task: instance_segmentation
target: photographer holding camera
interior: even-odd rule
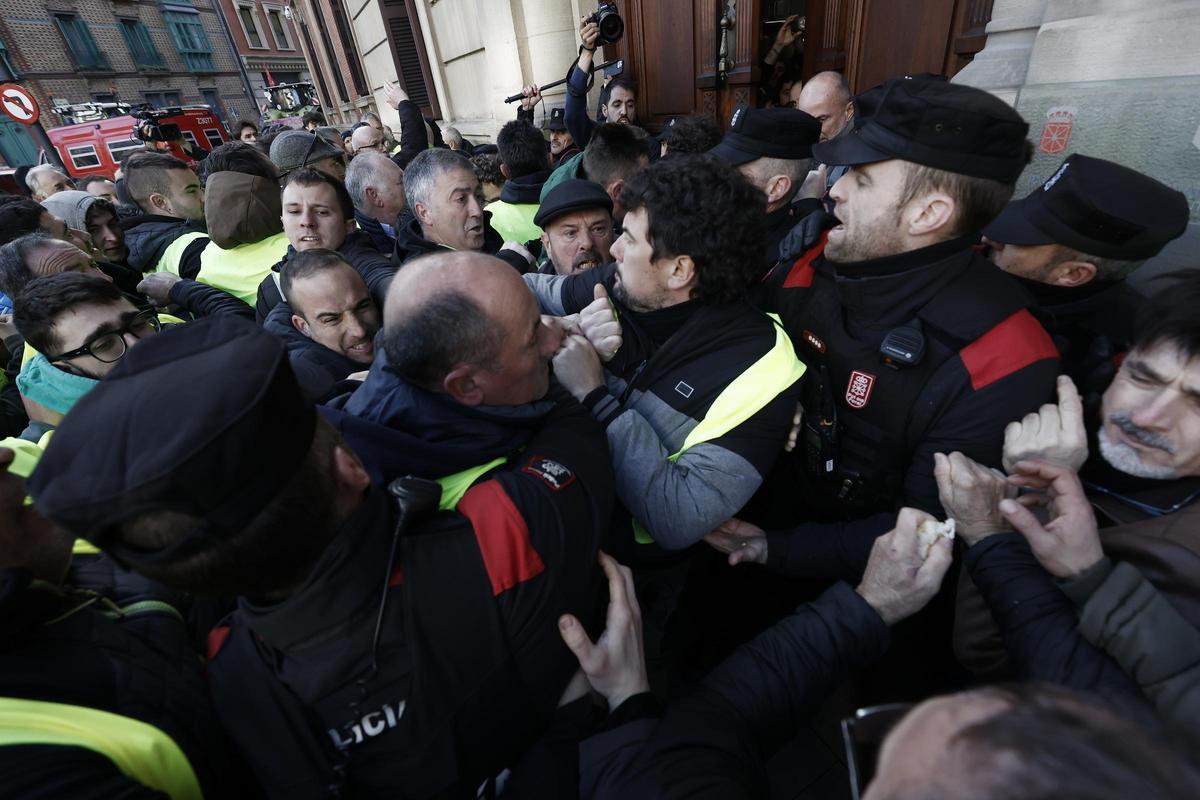
[[[582,18],[579,30],[581,40],[580,55],[568,74],[565,108],[565,124],[574,141],[585,148],[597,124],[588,114],[586,96],[593,83],[592,74],[595,52],[599,46],[616,43],[623,36],[624,24],[616,9],[615,3],[600,3],[594,14]],[[616,122],[628,124],[637,122],[636,94],[633,84],[623,79],[614,79],[603,87],[600,98],[601,104],[599,122]]]

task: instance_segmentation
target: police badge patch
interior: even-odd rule
[[[867,405],[875,380],[875,376],[861,371],[856,370],[851,373],[845,396],[845,401],[851,408],[862,409]]]
[[[535,455],[521,471],[537,477],[553,491],[559,491],[574,482],[575,474],[559,462]]]

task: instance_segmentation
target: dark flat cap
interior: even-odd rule
[[[345,156],[344,150],[336,147],[326,138],[318,134],[300,130],[288,130],[278,135],[272,142],[270,148],[270,158],[281,173],[286,173],[304,166],[310,165],[322,159],[333,156]],[[334,131],[335,135],[340,139],[340,134]]]
[[[898,159],[955,173],[1013,184],[1026,165],[1026,140],[1028,125],[1014,109],[986,91],[928,76],[894,78],[883,85],[881,94],[869,99],[875,106],[855,129],[813,148],[813,154],[821,163],[852,166],[892,159]]]
[[[1006,244],[1024,245],[1059,244],[1097,257],[1136,261],[1153,257],[1169,242],[1183,234],[1189,221],[1189,205],[1184,194],[1138,172],[1115,163],[1074,153],[1066,159],[1048,180],[1025,198],[1011,203],[983,232],[989,239]]]
[[[551,108],[549,119],[545,126],[547,130],[554,131],[566,131],[567,127],[565,121],[565,109],[562,107]]]
[[[544,229],[551,222],[564,214],[585,209],[603,208],[611,214],[614,204],[602,185],[595,182],[577,179],[564,181],[553,188],[542,201],[534,218],[534,224]]]
[[[727,133],[709,153],[732,165],[737,166],[765,157],[793,160],[809,159],[813,153],[813,145],[819,140],[821,123],[805,112],[790,108],[776,108],[754,109],[742,103],[733,111]]]
[[[167,330],[131,348],[117,367],[74,407],[57,430],[27,486],[40,512],[74,535],[89,539],[125,565],[160,563],[202,551],[242,530],[284,487],[310,450],[316,419],[314,407],[305,402],[290,368],[284,343],[247,321],[218,315]],[[124,520],[152,511],[173,511],[204,520],[195,532],[163,549],[145,552],[118,542],[115,528]]]

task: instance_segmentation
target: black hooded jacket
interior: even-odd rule
[[[321,402],[329,398],[339,383],[345,380],[349,374],[365,370],[369,366],[352,360],[300,333],[291,322],[292,310],[286,301],[278,304],[270,311],[263,324],[264,330],[279,337],[285,342],[290,364],[306,397],[313,402]]]
[[[155,271],[166,250],[178,237],[191,232],[207,233],[203,222],[194,222],[169,216],[141,214],[121,221],[121,226],[125,232],[125,242],[128,249],[127,263],[142,274]],[[200,254],[209,241],[206,235],[197,238],[185,249],[179,261],[179,276],[194,280],[200,269]]]
[[[426,239],[420,223],[410,211],[406,210],[400,217],[396,231],[393,263],[400,268],[408,261],[419,256],[438,251],[451,252],[450,248]],[[520,254],[510,250],[501,250],[504,244],[503,237],[490,225],[491,213],[484,210],[485,237],[482,252],[496,256],[522,273],[530,271],[532,267]]]

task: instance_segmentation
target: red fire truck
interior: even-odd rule
[[[208,106],[198,105],[153,109],[116,103],[85,103],[54,109],[65,119],[75,123],[49,129],[47,133],[71,176],[80,177],[90,174],[100,174],[113,177],[122,159],[131,152],[149,147],[170,153],[194,164],[196,159],[190,157],[182,145],[185,141],[190,147],[211,150],[230,139],[219,119]]]

